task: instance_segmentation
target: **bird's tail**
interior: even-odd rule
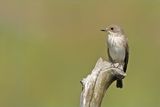
[[[123,86],[123,81],[121,80],[117,80],[116,87],[118,88],[122,88]]]

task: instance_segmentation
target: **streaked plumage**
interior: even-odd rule
[[[123,69],[125,73],[126,71],[128,62],[129,54],[128,45],[128,41],[126,37],[125,38],[123,30],[119,27],[119,26],[115,25],[112,25],[108,26],[105,30],[101,30],[104,31],[108,32],[107,45],[108,43],[108,52],[109,60],[113,63],[118,63],[122,65],[123,65]],[[122,88],[123,86],[122,80],[117,80],[117,85],[116,83],[117,88]]]

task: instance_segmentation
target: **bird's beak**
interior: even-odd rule
[[[101,29],[101,31],[107,31],[105,29]]]
[[[104,29],[101,29],[101,31],[106,32],[108,31],[108,28]]]

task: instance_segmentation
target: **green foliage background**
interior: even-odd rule
[[[112,23],[120,25],[124,28],[125,32],[129,39],[130,51],[130,57],[127,75],[124,81],[124,89],[118,89],[115,87],[115,83],[110,87],[103,101],[102,107],[160,107],[160,84],[159,80],[160,70],[159,66],[160,64],[159,60],[160,50],[160,1],[156,0],[87,0],[1,0],[0,3],[0,107],[79,107],[79,99],[81,88],[79,81],[91,71],[99,57],[107,58],[106,45],[105,41],[106,37],[104,33],[99,30]]]

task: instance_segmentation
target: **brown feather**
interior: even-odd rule
[[[124,65],[123,69],[125,73],[126,72],[128,63],[129,57],[129,50],[128,43],[126,43],[126,47],[125,50],[126,48],[125,52],[126,56],[125,54]]]

